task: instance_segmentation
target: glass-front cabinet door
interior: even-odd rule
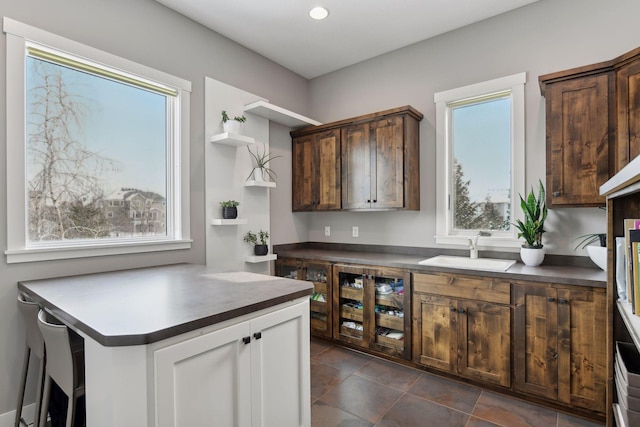
[[[404,277],[405,273],[393,270],[378,270],[372,277],[375,295],[374,316],[374,346],[376,350],[404,356],[405,341],[410,342],[411,338],[410,334],[405,336],[405,331],[409,331],[406,326],[405,319],[410,323],[410,315],[406,316],[405,309],[410,307],[405,302],[405,292],[408,297],[410,292],[405,291],[405,282],[408,286],[409,280]]]
[[[344,265],[334,265],[334,274],[335,291],[334,298],[334,338],[369,349],[393,355],[407,359],[411,358],[411,345],[410,326],[411,321],[410,304],[410,276],[408,272],[391,268],[372,268]]]
[[[318,261],[308,261],[292,258],[281,258],[276,261],[276,276],[313,282],[314,286],[314,291],[310,298],[310,330],[312,335],[327,337],[331,337],[332,331],[331,325],[332,323],[331,309],[332,305],[332,275],[331,264]]]
[[[329,263],[309,262],[303,264],[303,280],[311,281],[314,285],[314,291],[311,297],[310,306],[310,319],[311,333],[315,335],[330,337],[332,332],[331,325],[331,305],[332,301],[331,270],[331,266]]]
[[[366,276],[364,268],[344,265],[334,265],[334,334],[334,338],[363,347],[368,347],[368,337],[365,333],[365,323],[364,306],[366,305],[365,294],[365,286]]]

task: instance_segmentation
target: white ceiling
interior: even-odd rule
[[[310,79],[467,25],[489,18],[534,2],[539,0],[155,0],[289,69],[306,78]],[[328,7],[330,16],[322,21],[315,21],[308,16],[308,10],[317,5]]]

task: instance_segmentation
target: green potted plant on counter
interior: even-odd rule
[[[246,116],[237,116],[230,118],[224,109],[222,112],[222,118],[223,128],[225,132],[231,133],[240,134],[241,127],[242,123],[246,122]]]
[[[254,254],[257,256],[262,256],[267,255],[268,251],[268,247],[267,243],[269,236],[268,231],[260,230],[257,235],[249,230],[244,237],[244,241],[254,245]]]
[[[234,200],[230,200],[226,201],[219,202],[222,209],[222,215],[223,219],[233,219],[237,218],[237,207],[239,204],[239,202]]]
[[[542,241],[542,236],[544,232],[544,223],[547,217],[547,209],[545,201],[545,190],[541,181],[539,180],[538,196],[536,196],[532,187],[525,200],[520,194],[521,208],[524,214],[524,221],[517,219],[515,225],[519,231],[518,238],[522,238],[526,241],[522,245],[520,254],[522,260],[526,265],[533,266],[540,265],[544,259],[544,253]]]

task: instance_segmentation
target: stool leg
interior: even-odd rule
[[[45,374],[45,380],[43,392],[42,406],[40,412],[40,417],[38,427],[46,427],[46,423],[48,411],[51,389],[51,377],[47,374]]]
[[[75,392],[74,392],[69,396],[68,397],[68,402],[66,418],[66,427],[72,427],[73,425],[74,418],[75,412]]]
[[[14,426],[19,427],[20,426],[20,422],[24,400],[24,396],[28,372],[28,368],[30,356],[30,350],[29,346],[25,346],[25,353],[23,363],[22,375],[21,380],[16,411]]]
[[[33,425],[36,426],[37,421],[39,421],[40,417],[40,413],[42,409],[42,402],[43,404],[42,398],[44,375],[45,364],[45,360],[43,357],[40,361],[36,394],[35,408],[34,421]]]

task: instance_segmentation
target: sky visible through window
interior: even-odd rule
[[[165,96],[76,70],[53,64],[27,56],[27,70],[33,70],[35,61],[60,73],[69,93],[73,96],[85,107],[80,128],[73,126],[73,135],[85,145],[86,149],[113,161],[113,167],[100,172],[106,194],[122,187],[130,187],[154,192],[166,197],[166,100]],[[27,71],[27,94],[43,82],[41,76],[37,73]],[[28,135],[33,133],[33,121],[28,118]]]
[[[76,239],[122,239],[150,236],[166,235],[167,161],[167,111],[169,102],[166,96],[135,86],[33,57],[27,56],[26,100],[27,136],[26,142],[29,233],[30,241],[48,241]]]
[[[454,157],[461,164],[465,181],[470,180],[469,197],[471,201],[477,203],[484,202],[488,195],[495,202],[501,201],[509,196],[511,177],[510,165],[511,161],[510,141],[511,137],[511,107],[509,98],[502,98],[454,108],[452,114]]]

